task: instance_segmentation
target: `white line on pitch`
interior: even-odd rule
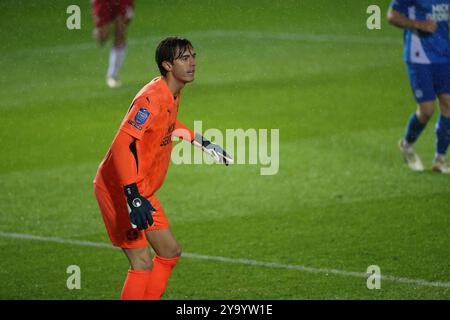
[[[203,255],[194,253],[183,253],[182,256],[188,258],[222,262],[256,266],[272,268],[296,270],[312,273],[319,273],[332,274],[342,276],[350,276],[354,277],[367,278],[369,274],[362,272],[353,272],[334,269],[307,267],[308,266],[284,264],[269,262],[265,262],[247,259],[231,258],[216,256]],[[62,244],[67,244],[90,247],[113,249],[118,249],[106,243],[67,239],[52,237],[39,236],[28,234],[12,233],[0,231],[0,237],[39,241],[52,242]],[[381,275],[382,280],[414,285],[419,286],[439,287],[450,288],[450,282],[436,281],[431,281],[420,279],[415,279],[400,277],[389,275]]]

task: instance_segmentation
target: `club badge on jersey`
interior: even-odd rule
[[[147,120],[150,115],[150,113],[147,109],[143,108],[140,108],[137,113],[135,117],[135,122],[139,125],[143,125]]]

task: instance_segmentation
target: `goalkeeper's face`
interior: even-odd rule
[[[177,54],[177,58],[174,61],[172,65],[171,72],[174,78],[183,83],[188,83],[193,81],[195,76],[196,59],[196,53],[192,47],[187,47],[181,54]]]

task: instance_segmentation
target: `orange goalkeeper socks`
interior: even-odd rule
[[[145,293],[147,285],[149,282],[152,271],[150,270],[128,270],[128,274],[123,287],[121,295],[121,300],[141,300],[145,298]]]
[[[159,300],[164,292],[167,283],[171,272],[175,266],[178,261],[180,257],[170,258],[163,258],[155,254],[153,261],[153,269],[150,276],[147,288],[145,292],[144,299],[153,300]]]
[[[175,266],[180,257],[170,258],[165,258],[155,255],[153,259],[153,270],[128,270],[128,274],[123,287],[121,295],[121,300],[159,300],[164,292],[171,272]]]

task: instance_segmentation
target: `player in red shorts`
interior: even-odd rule
[[[112,26],[114,26],[114,40],[113,45],[110,51],[106,82],[109,87],[114,88],[118,87],[122,84],[118,78],[118,74],[124,60],[126,49],[125,31],[128,24],[131,20],[133,15],[133,0],[91,0],[92,6],[92,11],[95,24],[94,35],[101,46],[104,45],[108,38]]]
[[[177,116],[181,90],[185,84],[194,81],[195,67],[195,52],[191,43],[184,38],[170,37],[162,41],[156,49],[156,60],[161,76],[154,79],[142,88],[136,96],[123,120],[110,148],[98,169],[94,182],[95,194],[112,244],[122,248],[130,263],[130,268],[121,295],[121,299],[160,299],[169,277],[181,254],[181,248],[171,232],[169,223],[162,207],[155,194],[165,179],[170,159],[172,147],[172,135],[180,137],[203,149],[221,163],[227,164],[234,161],[222,148],[203,138],[200,133],[195,133],[177,120]],[[156,252],[152,261],[148,243]]]

